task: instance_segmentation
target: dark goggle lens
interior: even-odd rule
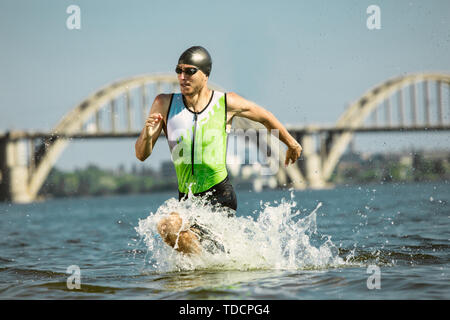
[[[183,72],[187,75],[191,76],[195,74],[199,69],[191,67],[192,68],[187,68],[183,70],[182,68],[178,67],[177,66],[175,70],[177,74],[181,74]]]

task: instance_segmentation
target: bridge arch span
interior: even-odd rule
[[[441,124],[445,125],[444,130],[448,130],[448,123],[443,124],[444,114],[441,85],[446,84],[450,93],[450,75],[437,73],[421,73],[407,75],[390,79],[370,89],[350,106],[339,118],[334,128],[323,128],[319,131],[310,126],[288,129],[304,147],[303,160],[299,165],[284,167],[283,147],[278,141],[270,140],[265,141],[270,148],[272,156],[268,158],[270,168],[275,168],[279,186],[288,186],[297,189],[324,187],[330,178],[338,162],[351,140],[354,133],[351,129],[362,129],[367,118],[378,109],[383,101],[390,101],[391,96],[409,86],[415,100],[417,83],[423,83],[422,101],[425,100],[425,118],[426,125],[430,124],[429,109],[430,100],[429,93],[429,83],[436,83],[437,109]],[[50,137],[45,138],[37,148],[31,147],[32,160],[28,167],[22,163],[15,163],[4,168],[0,161],[4,175],[2,186],[14,201],[29,202],[34,200],[54,164],[70,141],[65,135],[83,134],[86,129],[102,133],[107,132],[100,129],[100,112],[110,111],[111,131],[123,135],[124,131],[117,131],[114,126],[117,106],[120,106],[118,99],[124,98],[126,110],[136,110],[135,102],[139,101],[141,116],[140,131],[148,114],[151,103],[148,92],[153,87],[152,97],[163,92],[175,92],[179,90],[177,76],[170,74],[152,74],[137,76],[113,82],[101,88],[89,96],[67,113],[51,132]],[[234,118],[233,129],[264,129],[264,125],[242,118]],[[324,130],[328,135],[318,155],[315,151],[313,136]],[[0,141],[0,146],[12,146],[4,150],[17,149],[18,140],[6,138]],[[137,132],[131,130],[132,123],[128,112],[126,117],[128,121],[126,136],[134,136]],[[210,83],[210,89],[225,91],[218,86]],[[414,105],[414,112],[419,114],[419,109]],[[6,186],[6,177],[11,185]],[[22,139],[37,139],[28,137]]]
[[[413,110],[411,112],[418,118],[418,111],[416,101],[416,85],[420,83],[424,84],[424,90],[425,108],[429,107],[430,100],[428,91],[430,82],[436,82],[437,94],[439,96],[441,84],[445,84],[450,85],[450,75],[439,73],[418,73],[392,78],[370,89],[362,96],[350,105],[337,121],[336,128],[355,128],[362,127],[365,121],[377,108],[381,108],[381,104],[385,101],[389,102],[390,97],[399,92],[399,108],[403,108],[403,97],[402,90],[406,87],[410,86],[410,90]],[[347,131],[337,134],[335,134],[331,142],[331,148],[326,152],[326,156],[322,160],[322,176],[325,181],[330,178],[340,158],[345,151],[353,136],[352,131]],[[443,111],[442,105],[438,105],[438,113]],[[404,110],[400,109],[399,112],[401,117]],[[428,112],[422,110],[422,114]]]

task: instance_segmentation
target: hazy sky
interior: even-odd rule
[[[327,1],[135,1],[1,0],[0,5],[0,132],[12,129],[51,130],[63,116],[89,95],[112,81],[145,73],[172,72],[180,54],[191,45],[204,45],[213,56],[213,68],[210,80],[229,91],[233,91],[267,108],[284,123],[301,124],[315,123],[330,124],[335,122],[349,103],[357,99],[368,89],[390,78],[404,74],[427,71],[450,72],[450,1],[383,1],[379,0]],[[134,156],[134,138],[116,141],[102,140],[71,143],[55,165],[64,168],[82,167],[89,162],[111,167],[123,164],[141,163]],[[362,149],[377,145],[383,147],[430,145],[430,135],[394,135],[366,136],[356,146]],[[160,161],[170,159],[166,140],[161,140],[145,164],[157,168]],[[74,4],[81,8],[81,30],[70,30],[66,27],[67,7]],[[369,30],[366,25],[368,5],[377,4],[381,10],[381,30]],[[450,146],[449,133],[433,136],[434,145]]]

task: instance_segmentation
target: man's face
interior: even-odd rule
[[[208,77],[198,68],[192,65],[184,64],[180,64],[176,66],[184,71],[177,75],[180,86],[181,93],[184,95],[193,95],[197,93],[206,85]],[[186,70],[192,68],[198,69],[193,75],[188,74]]]

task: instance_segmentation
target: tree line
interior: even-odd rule
[[[40,195],[44,197],[86,196],[89,195],[96,196],[116,194],[129,194],[144,193],[167,190],[177,190],[176,177],[162,177],[152,173],[146,174],[132,173],[119,170],[103,169],[93,164],[89,164],[85,169],[76,169],[72,172],[63,170],[53,167],[40,191]]]
[[[55,197],[96,196],[118,194],[134,194],[178,190],[177,181],[174,172],[166,171],[162,169],[157,171],[143,167],[139,170],[134,166],[130,172],[125,171],[123,164],[117,170],[103,169],[92,163],[85,168],[72,171],[64,171],[53,167],[38,195],[46,198]],[[386,182],[421,182],[450,180],[450,159],[427,159],[421,154],[415,154],[410,163],[403,163],[397,159],[382,155],[376,155],[367,160],[355,159],[351,161],[341,161],[334,171],[330,182],[336,184],[358,184]],[[236,179],[242,182],[239,178],[230,176],[231,180]]]

